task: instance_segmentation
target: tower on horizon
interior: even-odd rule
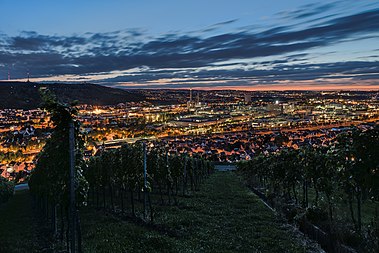
[[[187,103],[187,108],[190,109],[195,107],[195,102],[193,100],[193,95],[192,88],[190,88],[190,97],[188,102]]]

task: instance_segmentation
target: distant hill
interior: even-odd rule
[[[100,105],[112,105],[120,103],[141,101],[145,99],[145,96],[137,92],[107,87],[99,85],[86,83],[80,84],[55,83],[47,84],[28,82],[8,82],[2,81],[0,84],[0,108],[8,108],[31,109],[39,107],[42,101],[40,97],[39,90],[40,87],[46,87],[54,93],[60,101],[64,102],[77,101],[81,104]]]

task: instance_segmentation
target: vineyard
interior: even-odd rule
[[[322,228],[333,240],[328,244],[329,250],[334,251],[333,247],[341,243],[346,244],[363,252],[376,252],[379,248],[379,221],[378,217],[379,199],[379,127],[362,130],[357,129],[339,135],[333,144],[326,147],[316,147],[308,146],[297,149],[284,149],[279,152],[271,154],[262,154],[247,162],[238,163],[239,171],[248,183],[252,187],[271,205],[285,214],[290,221],[295,221],[299,223],[310,222]]]
[[[305,252],[320,252],[316,245],[308,242],[306,238],[298,233],[290,226],[283,225],[283,221],[268,209],[248,188],[243,185],[234,172],[215,172],[201,184],[200,190],[189,196],[181,196],[181,194],[177,197],[178,205],[155,205],[155,212],[154,223],[145,224],[133,221],[119,215],[111,215],[89,207],[83,208],[82,214],[83,220],[82,224],[83,230],[83,252],[182,252],[186,253],[195,252],[265,252],[269,253],[278,252],[298,253]]]
[[[171,204],[176,203],[176,196],[180,195],[184,196],[199,189],[200,183],[213,171],[212,166],[209,162],[199,158],[174,155],[169,155],[163,148],[159,149],[152,147],[145,151],[146,155],[146,186],[144,184],[144,151],[143,144],[135,144],[133,145],[126,145],[119,149],[103,152],[101,156],[92,158],[89,162],[84,174],[88,181],[90,186],[89,203],[97,208],[109,209],[113,211],[117,209],[123,213],[125,212],[125,197],[130,200],[131,215],[136,216],[135,206],[133,202],[137,194],[137,199],[141,202],[143,198],[147,198],[142,202],[152,204],[151,195],[158,196],[159,204]],[[143,210],[148,209],[152,210],[151,206],[145,206]],[[151,214],[149,218],[153,221],[153,214],[150,210]]]
[[[98,157],[94,157],[82,164],[82,170],[83,176],[81,180],[87,183],[79,182],[79,184],[85,185],[77,195],[80,205],[91,207],[111,213],[140,220],[149,223],[154,222],[154,207],[158,205],[178,205],[177,196],[188,196],[199,190],[200,183],[213,171],[212,165],[207,161],[197,158],[183,156],[169,155],[161,150],[150,148],[146,153],[147,186],[144,186],[143,144],[134,145],[127,145],[117,150],[105,151]],[[69,216],[67,201],[57,188],[41,183],[46,181],[37,181],[34,175],[30,180],[31,190],[36,195],[36,201],[46,215],[47,219],[52,225],[52,229],[61,240],[67,239],[68,224],[67,220]],[[43,179],[49,175],[38,175]],[[33,186],[38,183],[38,188]],[[80,231],[77,232],[80,237]]]

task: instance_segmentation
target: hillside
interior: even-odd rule
[[[0,82],[0,108],[10,108],[31,109],[39,107],[40,103],[42,102],[39,93],[39,87],[46,87],[56,94],[59,100],[63,102],[77,101],[81,104],[100,105],[110,105],[128,102],[141,101],[145,99],[143,95],[137,92],[111,88],[99,85],[86,83],[82,84],[72,84],[60,83],[46,84],[27,82]]]
[[[324,252],[318,245],[310,241],[290,226],[285,223],[262,203],[259,198],[243,185],[238,177],[233,172],[216,172],[206,179],[199,191],[185,197],[176,196],[179,205],[155,205],[155,218],[154,223],[143,223],[126,212],[117,214],[97,209],[91,204],[82,208],[80,213],[82,230],[83,252],[163,252],[167,253],[176,252],[202,252],[207,253],[220,252],[247,252],[278,253],[289,252],[293,253],[316,252]],[[32,214],[31,207],[31,196],[25,191],[19,192],[4,206],[0,208],[0,236],[1,240],[0,252],[42,252],[62,252],[59,248],[59,244],[49,245],[49,240],[51,236]],[[138,213],[142,214],[142,208],[136,200]],[[129,199],[124,203],[130,207]],[[26,233],[21,237],[16,235]]]

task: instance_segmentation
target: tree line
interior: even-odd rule
[[[9,181],[5,178],[1,176],[0,177],[0,205],[3,203],[7,202],[12,196],[14,192],[14,182],[10,181]]]

